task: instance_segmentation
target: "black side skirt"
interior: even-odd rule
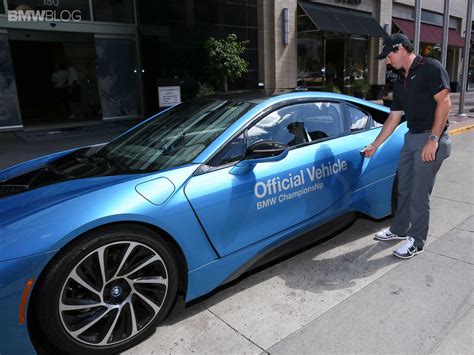
[[[355,212],[349,212],[338,217],[333,220],[304,233],[284,241],[280,244],[271,246],[266,249],[242,266],[227,278],[222,284],[230,282],[236,279],[243,274],[249,271],[254,270],[276,260],[280,261],[284,256],[288,258],[290,254],[296,254],[300,252],[306,247],[310,246],[324,239],[328,239],[336,232],[341,230],[355,220],[357,213]]]

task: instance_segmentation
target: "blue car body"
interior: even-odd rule
[[[234,174],[235,164],[200,174],[196,173],[218,150],[260,115],[286,103],[309,100],[327,100],[350,103],[380,112],[382,116],[388,116],[388,108],[344,95],[302,92],[277,96],[261,102],[245,113],[203,150],[191,163],[163,171],[138,174],[95,177],[60,182],[0,199],[0,303],[3,329],[0,333],[0,352],[4,354],[35,353],[30,339],[27,322],[19,324],[19,310],[26,283],[32,278],[35,282],[56,253],[76,238],[97,227],[122,222],[136,223],[150,227],[170,237],[182,252],[186,275],[185,300],[189,301],[205,294],[239,275],[263,255],[270,252],[283,243],[349,212],[360,212],[375,218],[383,218],[391,213],[392,189],[406,126],[403,122],[371,159],[364,158],[360,150],[375,139],[381,128],[377,127],[343,135],[286,151],[286,156],[280,160],[257,163],[247,172]],[[42,166],[73,151],[72,150],[43,157],[0,171],[0,182]],[[160,115],[149,119],[160,119]]]

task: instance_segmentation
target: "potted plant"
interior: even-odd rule
[[[205,48],[207,52],[208,60],[207,70],[211,78],[218,82],[222,82],[225,94],[228,90],[228,81],[232,81],[239,78],[248,71],[248,67],[249,63],[240,56],[245,52],[249,41],[238,41],[236,34],[229,34],[226,38],[218,40],[210,36],[205,43]]]
[[[368,81],[363,79],[359,79],[361,80],[356,80],[353,85],[354,95],[361,98],[365,99],[368,98],[371,89]]]

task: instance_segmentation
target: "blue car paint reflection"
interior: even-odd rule
[[[393,183],[406,125],[402,124],[371,159],[365,159],[358,151],[376,138],[381,129],[375,125],[351,133],[347,110],[342,110],[343,134],[288,149],[282,159],[266,162],[258,162],[246,172],[236,172],[237,161],[210,168],[207,165],[223,147],[251,127],[255,121],[282,107],[303,103],[324,101],[351,104],[386,117],[389,109],[372,103],[343,95],[305,92],[281,95],[256,103],[221,132],[217,130],[215,136],[190,162],[156,171],[149,170],[136,174],[121,174],[63,181],[13,195],[0,198],[0,303],[4,328],[0,335],[0,353],[34,353],[26,324],[18,325],[18,310],[26,281],[32,278],[36,281],[57,252],[86,232],[101,226],[125,221],[155,227],[170,236],[182,251],[187,278],[185,300],[190,301],[211,291],[244,271],[243,267],[271,248],[348,212],[361,212],[375,218],[381,218],[390,214]],[[74,150],[40,158],[0,171],[0,182],[31,171]],[[177,148],[170,144],[166,148],[167,152]],[[160,120],[161,114],[146,121]],[[192,148],[203,148],[198,144]]]

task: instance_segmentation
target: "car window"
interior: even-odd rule
[[[288,106],[275,111],[264,117],[259,122],[249,129],[247,137],[247,147],[259,141],[264,140],[274,141],[285,144],[291,147],[340,135],[344,132],[343,127],[343,122],[339,103],[325,102],[318,102],[314,103],[307,103]]]
[[[350,128],[351,132],[363,130],[369,128],[370,122],[370,118],[369,114],[353,106],[349,105],[347,105],[350,121]]]
[[[245,138],[244,133],[242,133],[225,146],[224,149],[217,153],[217,154],[207,165],[214,167],[227,164],[241,160],[245,154]]]

